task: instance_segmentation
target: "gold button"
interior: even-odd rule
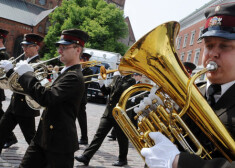
[[[14,99],[14,96],[11,97]]]
[[[53,129],[53,125],[50,125],[50,129]]]
[[[41,120],[43,120],[42,116],[40,119]]]
[[[24,99],[21,99],[21,101],[24,101]]]
[[[112,104],[108,104],[111,106],[112,106]]]

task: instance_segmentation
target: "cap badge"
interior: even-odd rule
[[[220,26],[221,24],[222,18],[215,16],[210,20],[209,27],[212,26]]]
[[[219,11],[221,7],[219,6],[218,5],[215,9],[215,12],[218,12]]]

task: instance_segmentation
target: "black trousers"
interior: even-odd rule
[[[84,140],[88,140],[87,129],[87,119],[86,108],[86,104],[81,104],[79,113],[77,117],[78,118],[78,122],[80,127],[81,133],[81,139]]]
[[[100,121],[100,123],[95,135],[94,136],[94,137],[88,148],[87,147],[83,154],[86,158],[91,159],[96,152],[100,147],[101,146],[103,141],[113,126],[115,129],[119,146],[119,160],[122,161],[127,160],[127,156],[128,152],[129,143],[128,139],[116,122],[114,118],[102,117]]]
[[[8,142],[16,140],[16,137],[14,133],[12,131],[9,136],[6,138],[6,142]],[[4,112],[2,108],[2,102],[0,102],[0,121],[1,119],[4,114]],[[1,153],[1,152],[0,151],[0,153]]]
[[[19,167],[20,168],[73,168],[74,164],[74,152],[70,153],[56,153],[47,151],[43,149],[32,141],[31,142],[28,148],[27,149],[25,154]]]
[[[9,112],[5,112],[0,122],[0,153],[5,143],[7,138],[12,132],[17,124],[19,124],[19,125],[27,143],[30,144],[30,143],[36,132],[35,127],[35,118],[33,117],[24,117],[15,115]]]

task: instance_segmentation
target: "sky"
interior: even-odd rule
[[[211,1],[212,0],[126,0],[124,10],[124,15],[129,17],[136,40],[136,41],[151,30],[161,24],[170,21],[179,21],[187,16],[207,3]]]

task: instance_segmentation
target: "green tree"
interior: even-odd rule
[[[43,50],[46,59],[53,57],[58,55],[56,51],[55,43],[59,38],[61,31],[65,29],[76,28],[80,29],[88,33],[90,37],[88,42],[86,43],[85,47],[90,48],[108,51],[124,54],[128,47],[124,44],[118,41],[120,38],[125,38],[128,32],[128,28],[125,22],[123,12],[113,4],[109,4],[103,0],[64,0],[60,7],[56,8],[54,12],[50,16],[50,21],[52,24],[49,28],[48,33],[45,37],[44,41],[46,45]]]

